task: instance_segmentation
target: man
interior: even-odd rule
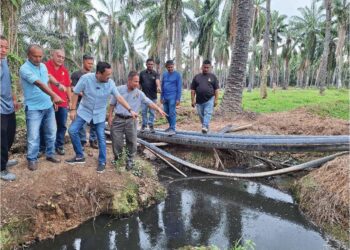
[[[176,106],[180,105],[181,94],[182,90],[182,80],[181,76],[178,72],[174,70],[174,63],[172,60],[168,60],[166,63],[167,72],[163,73],[161,89],[162,89],[161,96],[161,101],[164,111],[168,114],[167,119],[169,124],[169,128],[165,130],[166,134],[167,132],[169,136],[176,134]]]
[[[0,104],[1,126],[1,179],[7,181],[12,181],[16,179],[15,174],[9,172],[7,169],[9,167],[17,164],[18,162],[14,160],[10,161],[8,159],[8,153],[13,143],[15,137],[16,127],[16,120],[15,111],[19,110],[19,105],[17,104],[15,95],[11,92],[11,77],[9,68],[6,56],[8,52],[8,41],[4,36],[0,36],[0,49],[1,69],[0,73],[1,81],[1,97]]]
[[[99,154],[97,172],[100,173],[104,172],[106,163],[106,153],[105,128],[106,108],[108,99],[110,95],[113,95],[121,105],[125,107],[131,117],[136,118],[137,114],[130,107],[123,97],[119,94],[114,81],[110,79],[112,72],[111,65],[105,62],[98,62],[96,69],[96,73],[88,73],[82,76],[73,90],[74,94],[72,100],[70,115],[71,120],[73,121],[68,131],[71,139],[76,156],[65,161],[70,164],[85,163],[85,159],[84,154],[80,140],[79,132],[83,126],[87,123],[93,122],[96,129],[99,149]],[[78,96],[82,91],[84,94],[77,112],[76,108]]]
[[[153,69],[154,63],[153,59],[147,59],[146,62],[146,70],[142,71],[139,76],[141,89],[145,94],[153,103],[157,103],[157,92],[160,93],[160,85],[159,74],[155,71]],[[151,109],[146,102],[142,103],[142,123],[141,132],[143,132],[146,128],[148,124],[151,133],[155,132],[154,131],[154,122],[155,114],[153,109]],[[148,118],[148,114],[149,112],[149,116]]]
[[[94,59],[93,57],[88,55],[84,55],[83,58],[83,62],[82,69],[73,73],[72,73],[71,77],[72,83],[72,88],[75,87],[79,80],[81,76],[87,73],[91,73],[94,63]],[[93,125],[93,123],[90,123],[89,143],[92,148],[96,149],[98,148],[96,131]],[[81,142],[83,146],[83,148],[87,141],[86,136],[86,123],[83,128],[80,130],[79,134]],[[80,102],[83,94],[82,92],[78,97],[78,106]]]
[[[57,132],[53,103],[57,105],[64,101],[48,87],[49,76],[46,66],[41,62],[43,57],[43,49],[38,45],[29,45],[27,52],[28,58],[19,70],[25,101],[25,109],[27,132],[27,151],[28,168],[33,171],[38,168],[37,158],[38,156],[40,140],[40,127],[42,126],[46,148],[46,159],[54,163],[60,163],[59,159],[55,158],[55,150],[54,146]]]
[[[64,66],[65,57],[65,53],[63,49],[59,49],[51,51],[51,60],[48,60],[45,64],[47,68],[49,75],[54,79],[50,81],[50,86],[54,93],[56,93],[64,101],[58,105],[55,109],[55,114],[57,129],[55,145],[55,149],[57,154],[61,155],[65,155],[64,146],[64,137],[67,129],[66,125],[67,117],[68,113],[69,101],[71,95],[71,91],[70,87],[71,83],[68,70]]]
[[[111,129],[112,141],[114,157],[115,157],[114,162],[118,160],[123,151],[124,137],[125,136],[127,151],[127,156],[126,169],[131,170],[134,165],[133,159],[137,151],[137,122],[122,105],[121,106],[113,96],[110,102],[108,121]],[[150,108],[158,111],[163,117],[167,114],[160,108],[141,91],[139,89],[139,77],[137,71],[131,71],[128,76],[128,81],[127,85],[119,86],[118,91],[123,98],[128,102],[133,111],[137,112],[142,105],[146,105]],[[115,116],[113,120],[113,110],[114,108]]]
[[[219,87],[217,78],[214,74],[210,73],[211,67],[211,62],[208,60],[204,60],[202,66],[202,73],[196,75],[193,80],[191,86],[191,95],[192,107],[196,107],[202,126],[202,133],[207,133],[209,129],[209,125],[213,111],[213,108],[217,106],[218,102],[218,97]]]

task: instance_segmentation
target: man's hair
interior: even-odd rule
[[[138,75],[138,72],[133,70],[129,72],[128,76],[128,80],[131,80],[133,77]]]
[[[57,51],[62,51],[65,55],[65,53],[64,49],[60,48],[56,49],[52,49],[50,54],[51,54],[52,57]]]
[[[0,35],[0,40],[6,40],[7,42],[7,38],[5,37],[6,36]]]
[[[32,44],[28,46],[27,51],[27,55],[29,55],[32,49],[39,49],[43,51],[42,47],[40,45],[34,44]]]
[[[211,61],[209,60],[204,60],[203,63],[203,65],[209,65],[207,64],[211,65]]]
[[[83,61],[88,60],[95,60],[93,59],[95,58],[90,55],[83,55]]]
[[[173,60],[167,60],[165,65],[167,66],[170,65],[174,65],[174,64]]]
[[[152,58],[148,58],[146,61],[146,63],[150,62],[154,62],[154,60]]]
[[[97,63],[96,70],[96,74],[97,72],[104,73],[106,69],[110,69],[111,67],[111,65],[110,64],[106,62],[101,62],[101,61]]]

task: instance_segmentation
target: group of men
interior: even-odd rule
[[[30,45],[27,50],[27,59],[20,69],[20,79],[23,90],[27,132],[27,153],[28,169],[33,171],[38,168],[38,158],[45,154],[47,160],[54,163],[62,162],[56,155],[65,155],[64,142],[68,113],[72,122],[68,131],[75,153],[74,157],[64,160],[69,164],[85,163],[84,146],[87,142],[86,135],[86,125],[90,126],[89,146],[99,149],[97,172],[102,173],[105,169],[107,160],[106,151],[105,124],[107,106],[109,99],[108,121],[111,131],[114,158],[112,162],[116,163],[122,156],[124,145],[124,136],[126,143],[126,169],[131,170],[134,166],[134,158],[137,148],[137,124],[138,110],[142,108],[142,120],[141,133],[149,127],[150,132],[154,132],[155,109],[162,116],[167,118],[170,127],[164,131],[170,135],[176,134],[176,108],[180,103],[181,99],[182,83],[181,75],[175,70],[173,61],[167,61],[165,66],[167,71],[163,73],[161,82],[158,74],[153,68],[155,62],[151,59],[146,60],[146,69],[139,74],[135,71],[129,72],[127,84],[117,87],[115,83],[111,78],[112,72],[111,65],[106,62],[97,62],[95,74],[91,72],[94,64],[94,58],[90,56],[84,56],[81,70],[73,73],[70,78],[68,70],[64,66],[65,54],[64,50],[59,49],[51,51],[51,59],[44,64],[42,60],[44,55],[43,49],[38,45]],[[15,165],[16,161],[8,159],[8,153],[13,142],[16,128],[16,122],[15,113],[19,108],[14,94],[11,90],[11,76],[6,57],[8,48],[8,43],[5,37],[0,36],[1,73],[1,176],[1,180],[14,180],[16,175],[8,171],[11,166]],[[209,73],[211,65],[210,61],[203,61],[202,72],[195,77],[191,85],[191,91],[192,107],[196,106],[202,125],[202,132],[206,133],[209,128],[209,123],[213,109],[218,99],[218,83],[215,75]],[[157,93],[160,93],[160,100],[163,105],[164,110],[157,105]]]

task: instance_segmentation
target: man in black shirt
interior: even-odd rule
[[[71,85],[72,89],[75,87],[82,75],[86,74],[91,72],[94,64],[94,59],[93,57],[88,55],[84,55],[83,58],[83,65],[82,69],[73,73],[72,72],[71,78],[72,82]],[[90,124],[90,131],[89,142],[91,147],[97,149],[98,147],[96,130],[92,122]],[[86,125],[80,130],[79,134],[81,142],[83,146],[85,145],[87,140],[86,137]],[[78,104],[79,104],[83,94],[81,93],[78,97]]]
[[[155,104],[157,101],[157,92],[160,93],[160,81],[159,74],[155,71],[153,69],[154,63],[153,59],[147,59],[146,62],[146,70],[142,71],[140,74],[140,85],[141,89],[149,99],[151,99]],[[145,104],[142,104],[142,123],[141,132],[143,132],[146,128],[148,124],[151,133],[155,132],[154,131],[154,123],[155,111]]]
[[[210,73],[211,66],[211,62],[208,60],[204,60],[202,66],[202,73],[196,75],[193,80],[191,86],[191,93],[192,107],[196,106],[199,117],[202,124],[202,133],[207,133],[209,129],[209,125],[214,107],[216,107],[218,102],[218,91],[219,87],[217,78],[214,74]]]

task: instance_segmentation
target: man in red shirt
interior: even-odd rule
[[[57,126],[57,129],[55,145],[56,152],[60,155],[65,155],[64,146],[64,137],[67,129],[66,124],[71,93],[71,82],[68,70],[64,67],[65,53],[63,49],[58,49],[51,52],[51,59],[46,62],[45,64],[48,70],[49,75],[50,79],[50,88],[64,101],[56,106],[55,107],[55,114]]]

